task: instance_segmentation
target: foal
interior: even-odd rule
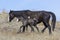
[[[37,30],[39,33],[39,30],[37,26],[35,24],[39,21],[37,19],[33,18],[34,19],[31,18],[25,19],[22,17],[21,17],[17,19],[19,20],[17,21],[22,21],[22,25],[23,24],[20,28],[18,32],[18,33],[21,32],[21,28],[23,27],[23,32],[25,32],[25,27],[27,30],[28,26],[28,25],[32,28],[31,31],[33,31],[35,30],[31,27],[34,26]]]

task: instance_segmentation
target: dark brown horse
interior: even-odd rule
[[[51,12],[45,11],[32,11],[29,10],[25,11],[21,11],[23,12],[19,11],[13,11],[12,14],[10,10],[9,16],[11,17],[10,14],[14,15],[13,19],[15,17],[21,17],[19,16],[25,17],[25,20],[27,17],[27,20],[29,15],[31,19],[36,18],[36,20],[39,22],[34,22],[34,25],[37,25],[39,23],[44,22],[42,23],[46,26],[45,27],[42,31],[43,33],[46,28],[50,29],[49,30],[50,35],[51,33],[51,27],[49,23],[50,18],[52,15],[52,30],[54,31],[55,28],[56,18],[55,14]],[[9,18],[10,20],[12,19],[10,18]],[[20,16],[20,14],[21,14],[21,15]],[[23,28],[24,30],[24,27]]]

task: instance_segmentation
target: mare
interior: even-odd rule
[[[11,13],[11,12],[10,10],[9,17],[10,15],[9,19],[11,20],[10,16],[11,18],[10,13],[11,15],[12,13],[12,17],[14,15],[13,19],[15,17],[17,17],[17,18],[21,16],[24,17],[25,17],[25,20],[27,17],[27,20],[29,15],[30,17],[30,19],[34,19],[34,18],[39,22],[34,22],[34,25],[37,25],[39,23],[44,22],[42,23],[46,26],[45,27],[42,31],[43,33],[45,29],[48,28],[49,30],[49,34],[51,34],[51,27],[52,25],[52,29],[54,32],[56,21],[56,17],[54,13],[53,12],[45,11],[34,11],[27,10],[23,11],[22,12],[20,11],[14,11]],[[52,22],[50,27],[49,21],[51,17],[52,15]],[[25,27],[22,28],[25,30]],[[20,14],[21,14],[21,15],[20,16]],[[17,15],[18,16],[16,16],[16,15]],[[32,27],[31,26],[31,28],[32,28]]]

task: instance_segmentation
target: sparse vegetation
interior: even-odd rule
[[[52,35],[49,35],[48,29],[43,33],[41,33],[41,31],[44,27],[45,26],[41,23],[37,25],[39,28],[40,32],[35,31],[37,32],[31,32],[30,28],[29,26],[29,30],[24,33],[17,34],[17,32],[19,29],[19,27],[23,24],[21,22],[17,22],[16,19],[16,17],[10,24],[8,21],[8,14],[7,14],[3,12],[4,13],[0,14],[0,40],[60,40],[60,29],[59,25],[60,27],[60,22],[57,22],[56,24],[56,28],[54,32],[52,32]],[[36,29],[35,28],[35,30],[36,30]]]

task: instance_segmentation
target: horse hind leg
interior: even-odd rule
[[[48,23],[49,34],[53,33],[51,32],[51,28],[49,24]]]
[[[47,26],[43,21],[44,26],[45,26],[41,32],[44,33],[44,32],[47,27]]]
[[[44,32],[47,27],[49,30],[49,34],[53,33],[51,32],[51,28],[49,24],[50,23],[44,22],[42,23],[46,26],[45,27],[42,31],[42,34]]]

